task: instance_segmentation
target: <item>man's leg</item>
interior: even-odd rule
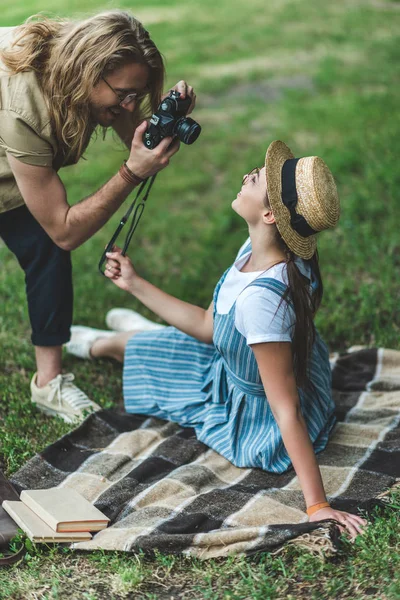
[[[25,273],[26,290],[32,333],[31,339],[35,349],[38,371],[31,382],[32,400],[43,410],[60,416],[69,422],[82,414],[84,410],[96,409],[100,407],[91,402],[81,390],[72,384],[73,375],[61,376],[61,346],[70,339],[70,328],[72,320],[73,297],[72,286],[72,271],[70,253],[58,247],[51,239],[25,206],[0,214],[0,235],[10,250],[14,253]]]
[[[43,386],[61,372],[61,346],[69,340],[72,315],[73,292],[72,287],[72,271],[70,253],[58,247],[29,212],[25,205],[0,215],[0,235],[8,247],[15,255],[25,274],[26,291],[29,315],[32,329],[32,342],[35,346],[38,371],[39,385]]]
[[[37,370],[36,385],[40,388],[45,386],[60,373],[62,368],[62,346],[35,346],[35,351]]]
[[[34,255],[27,259],[21,261],[21,265],[24,269],[26,277],[26,288],[29,314],[32,328],[32,339],[35,349],[37,368],[36,385],[41,388],[61,373],[62,363],[62,345],[70,339],[70,329],[72,322],[73,296],[72,279],[72,270],[70,253],[57,247],[36,221],[32,217],[31,229],[36,240]]]

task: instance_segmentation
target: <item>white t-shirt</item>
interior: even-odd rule
[[[218,294],[216,310],[220,314],[228,314],[236,300],[235,315],[235,325],[238,330],[246,339],[248,345],[257,343],[270,342],[291,342],[295,320],[295,315],[293,309],[275,293],[263,287],[246,286],[259,277],[266,277],[274,279],[287,285],[286,263],[280,263],[265,271],[243,272],[239,270],[244,266],[251,256],[250,250],[234,263],[227,274]],[[311,280],[311,268],[298,256],[295,261],[301,273]],[[239,251],[238,256],[250,240],[249,238]]]

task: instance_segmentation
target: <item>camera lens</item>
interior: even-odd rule
[[[192,119],[187,117],[180,120],[176,125],[175,132],[179,139],[184,143],[188,145],[192,144],[196,140],[200,134],[201,130],[201,126],[197,122]]]

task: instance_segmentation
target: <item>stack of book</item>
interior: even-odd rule
[[[106,528],[110,520],[87,500],[72,488],[50,488],[39,490],[25,490],[21,493],[19,501],[6,500],[1,504],[4,509],[31,540],[37,543],[86,541],[92,538],[91,532],[97,532]]]

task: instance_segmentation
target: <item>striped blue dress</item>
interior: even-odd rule
[[[235,302],[227,314],[219,314],[216,310],[218,294],[229,268],[217,284],[214,293],[214,325],[213,344],[205,344],[173,327],[138,333],[129,340],[125,352],[123,379],[124,402],[127,412],[145,414],[176,422],[185,427],[194,427],[198,439],[239,467],[257,467],[270,472],[279,473],[286,471],[291,465],[281,434],[266,397],[254,355],[245,338],[235,327]],[[331,375],[328,352],[325,344],[317,332],[310,363],[310,379],[313,385],[309,391],[298,390],[301,408],[315,452],[324,450],[335,422],[333,401],[331,391]],[[262,275],[249,285],[265,287],[282,298],[286,288],[282,282]]]

